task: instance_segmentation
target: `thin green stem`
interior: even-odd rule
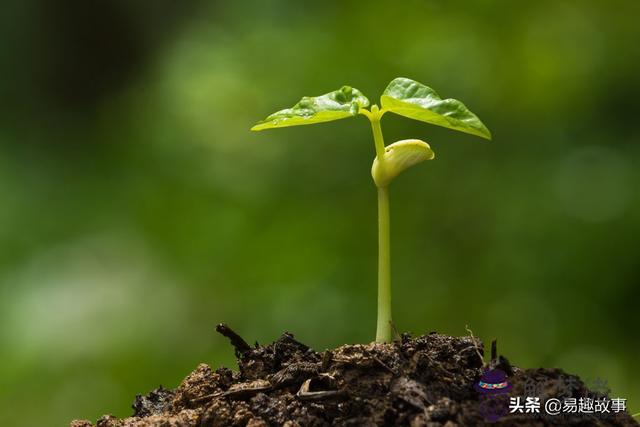
[[[391,293],[390,235],[389,192],[387,187],[378,186],[378,267],[378,305],[376,337],[376,342],[391,342],[392,338]],[[365,110],[361,111],[371,122],[375,146],[378,167],[384,168],[385,145],[381,128],[380,120],[385,111],[374,104],[369,111]]]
[[[385,112],[378,109],[377,105],[373,105],[371,109],[371,114],[367,117],[370,119],[372,127],[377,158],[379,162],[382,162],[385,150],[384,141],[380,123],[380,119]]]
[[[378,253],[378,306],[377,321],[376,342],[388,342],[392,341],[391,290],[390,242],[389,192],[387,187],[378,187],[378,232],[379,236]]]

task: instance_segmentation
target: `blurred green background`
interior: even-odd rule
[[[404,75],[434,87],[442,96],[462,99],[494,133],[493,143],[388,114],[382,122],[387,142],[413,137],[429,141],[438,159],[406,173],[392,185],[392,236],[395,321],[401,330],[463,335],[467,324],[486,342],[497,336],[500,351],[519,367],[559,366],[588,380],[605,379],[615,395],[627,398],[631,411],[640,412],[638,356],[640,349],[640,191],[640,103],[640,1],[352,1],[298,2],[290,1],[184,2],[11,0],[2,4],[0,50],[0,426],[62,426],[74,418],[95,419],[103,413],[127,416],[134,396],[162,384],[172,388],[200,362],[234,367],[233,350],[213,329],[224,320],[249,341],[270,342],[286,329],[316,349],[372,340],[375,328],[376,274],[376,196],[369,172],[374,153],[369,123],[362,117],[320,125],[251,134],[249,127],[267,114],[295,103],[303,95],[319,95],[349,83],[375,101],[391,78]]]

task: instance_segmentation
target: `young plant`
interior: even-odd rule
[[[372,127],[376,156],[373,162],[371,173],[378,192],[378,304],[376,342],[390,342],[392,338],[390,246],[389,185],[396,176],[413,165],[434,158],[434,153],[426,142],[415,139],[404,140],[385,146],[380,121],[385,112],[390,112],[413,119],[471,134],[491,140],[491,134],[477,116],[467,109],[463,103],[454,99],[441,99],[434,90],[418,82],[405,78],[396,78],[387,86],[380,99],[381,108],[374,104],[368,109],[370,102],[360,91],[349,86],[344,86],[340,89],[317,97],[304,97],[293,107],[281,110],[269,116],[250,129],[254,131],[283,127],[312,124],[352,117],[361,114],[368,118]]]

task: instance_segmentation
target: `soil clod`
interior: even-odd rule
[[[603,394],[588,390],[580,378],[557,369],[521,369],[514,366],[492,346],[492,361],[486,366],[482,359],[483,343],[473,336],[453,337],[433,333],[415,338],[404,333],[397,342],[386,344],[346,345],[319,353],[298,341],[288,332],[269,345],[252,347],[223,323],[216,329],[231,341],[238,359],[238,373],[225,368],[214,370],[202,363],[174,390],[159,388],[135,399],[133,416],[123,419],[105,416],[97,421],[96,427],[176,427],[231,426],[235,427],[284,426],[414,426],[445,427],[490,425],[505,426],[545,426],[549,425],[602,426],[636,426],[640,425],[625,411],[604,413],[574,413],[551,416],[541,413],[511,413],[500,405],[511,396],[535,396],[543,402],[548,399],[580,398],[603,399]],[[497,369],[505,374],[509,385],[508,394],[487,396],[477,390],[477,384],[488,369]],[[92,427],[89,421],[73,421],[72,427]],[[496,423],[489,423],[488,418],[496,411],[501,411]]]

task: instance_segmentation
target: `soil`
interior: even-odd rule
[[[96,427],[173,427],[230,426],[264,427],[269,426],[442,426],[446,427],[491,425],[504,426],[640,426],[626,411],[602,413],[563,413],[553,416],[545,414],[544,403],[551,398],[575,398],[606,399],[606,391],[589,390],[580,378],[557,369],[521,369],[511,365],[507,359],[497,355],[494,341],[490,364],[483,364],[483,344],[472,336],[454,337],[431,333],[414,339],[405,334],[392,344],[345,345],[332,350],[317,352],[294,339],[293,335],[286,333],[269,345],[252,347],[225,325],[218,325],[218,331],[229,338],[235,348],[239,370],[235,372],[224,367],[214,370],[202,363],[173,390],[159,388],[146,395],[137,396],[133,405],[134,415],[121,420],[107,414],[97,421]],[[487,369],[500,370],[505,374],[510,388],[507,395],[476,392],[478,382]],[[540,413],[509,413],[509,396],[539,396],[542,403]],[[78,420],[71,423],[71,427],[90,427],[95,425],[88,421]],[[492,413],[499,415],[497,423],[490,423]]]

